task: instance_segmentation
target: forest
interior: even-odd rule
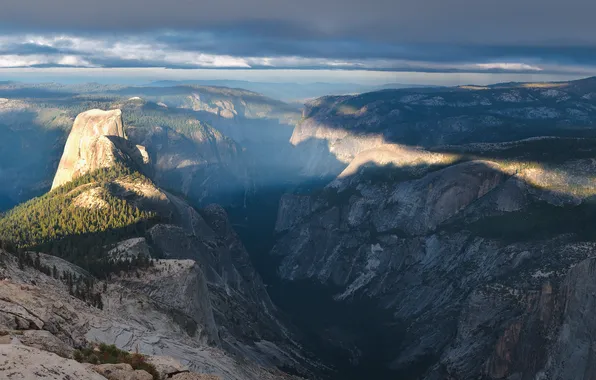
[[[129,269],[129,264],[112,261],[106,254],[115,243],[129,237],[144,236],[146,230],[159,221],[159,217],[155,213],[142,210],[131,203],[112,195],[109,190],[109,183],[124,176],[135,181],[149,181],[145,176],[122,165],[116,165],[110,168],[101,169],[78,178],[73,181],[42,196],[31,200],[11,210],[0,218],[0,240],[7,251],[31,250],[51,254],[62,258],[80,266],[94,275],[102,278],[116,271]],[[93,184],[101,189],[101,196],[107,207],[89,208],[73,206],[73,200],[84,191],[87,184]]]

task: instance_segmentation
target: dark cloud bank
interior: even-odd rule
[[[473,0],[229,0],[207,1],[179,0],[170,1],[156,0],[20,0],[4,2],[0,15],[0,67],[55,66],[123,67],[222,68],[331,68],[434,72],[502,72],[589,73],[596,65],[596,2],[592,0],[503,0],[499,1]],[[84,44],[94,44],[93,50]]]

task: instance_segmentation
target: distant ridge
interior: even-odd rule
[[[391,83],[379,85],[366,85],[355,83],[327,83],[323,82],[303,83],[293,83],[289,82],[279,83],[257,82],[234,80],[182,80],[180,81],[168,80],[149,82],[146,86],[153,87],[166,87],[186,85],[221,86],[219,87],[237,88],[256,92],[265,95],[269,97],[286,101],[296,101],[316,98],[327,95],[342,95],[355,94],[387,89],[420,88],[439,87],[414,84]]]

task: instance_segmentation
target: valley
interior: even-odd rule
[[[7,212],[0,217],[0,277],[11,281],[1,289],[0,328],[8,330],[46,330],[75,349],[86,341],[113,344],[124,350],[174,357],[195,371],[228,379],[472,379],[585,379],[594,361],[593,321],[596,200],[596,78],[552,83],[510,83],[488,86],[426,87],[381,90],[362,94],[320,97],[300,107],[250,91],[195,84],[163,83],[146,86],[0,83],[0,210]],[[91,291],[101,293],[103,309],[88,304],[62,281],[21,263],[37,256],[48,267],[94,279]],[[150,257],[154,264],[123,269],[122,263],[136,257]],[[70,315],[63,319],[52,305],[59,300]]]

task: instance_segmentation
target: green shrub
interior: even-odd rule
[[[103,343],[95,347],[88,347],[75,351],[73,356],[75,360],[82,363],[101,364],[116,364],[125,363],[131,365],[134,370],[144,370],[152,375],[154,380],[160,380],[159,374],[154,366],[146,361],[146,357],[144,355],[137,353],[131,353],[119,349],[114,345],[108,345]]]

